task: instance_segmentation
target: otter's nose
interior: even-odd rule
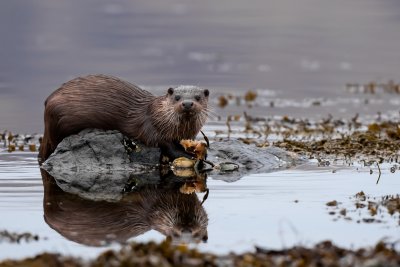
[[[183,100],[182,105],[185,110],[188,110],[192,108],[193,104],[193,102],[191,101],[184,101]]]

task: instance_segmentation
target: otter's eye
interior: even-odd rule
[[[177,100],[178,102],[181,98],[181,96],[177,95],[175,97],[176,102]]]
[[[201,100],[201,96],[197,95],[194,97],[196,101],[200,101]]]
[[[174,89],[173,88],[169,88],[168,90],[168,94],[171,95],[174,93]]]
[[[204,94],[207,98],[209,95],[209,90],[207,89],[204,90]]]

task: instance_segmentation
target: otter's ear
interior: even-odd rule
[[[169,88],[168,91],[168,92],[169,95],[173,95],[174,91],[174,89],[173,88]]]
[[[204,94],[207,98],[209,95],[209,90],[207,89],[204,90]]]

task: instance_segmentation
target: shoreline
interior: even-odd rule
[[[348,121],[329,118],[312,122],[305,119],[296,119],[285,116],[271,120],[247,116],[238,118],[232,117],[228,118],[225,124],[221,123],[223,127],[208,131],[208,136],[215,142],[229,138],[234,139],[238,138],[244,145],[265,146],[275,145],[306,157],[311,161],[318,161],[318,166],[325,167],[341,162],[346,165],[363,162],[363,167],[374,169],[374,176],[378,176],[376,164],[386,163],[380,166],[385,173],[398,171],[399,139],[399,125],[396,121],[386,120],[364,123],[355,117]],[[335,263],[339,266],[351,266],[356,263],[361,265],[378,264],[386,264],[390,260],[394,261],[393,266],[400,265],[398,245],[395,250],[391,250],[392,244],[385,245],[379,243],[373,248],[346,249],[332,245],[328,240],[310,248],[304,247],[293,247],[289,249],[271,250],[262,250],[254,252],[222,254],[202,252],[179,247],[175,249],[167,242],[157,244],[153,242],[145,243],[134,243],[117,251],[108,251],[90,261],[58,254],[38,254],[35,258],[7,261],[1,261],[0,266],[28,266],[32,265],[41,266],[47,262],[77,266],[102,266],[107,262],[113,266],[122,266],[126,261],[137,259],[141,261],[136,264],[149,264],[145,266],[191,266],[202,266],[206,263],[212,266],[220,266],[225,262],[229,266],[255,265],[268,262],[272,265],[278,265],[287,260],[301,264],[317,264],[311,260],[326,258],[324,262]],[[348,208],[347,217],[353,215],[353,223],[357,221],[356,215],[348,209],[349,205],[341,205],[340,201],[346,201],[334,194],[333,199],[339,203],[335,206],[326,204],[329,214],[336,214],[332,219],[337,217],[341,220],[347,220],[342,210]],[[37,138],[24,143],[25,151],[17,151],[7,154],[11,156],[24,154],[33,156],[37,153],[29,150],[29,142],[34,143]],[[368,213],[375,207],[368,205],[367,201],[359,207]],[[15,143],[23,142],[26,136],[18,135]],[[363,220],[365,216],[359,220],[363,223],[371,223]],[[349,265],[344,265],[352,260],[355,260]],[[376,149],[382,145],[384,149]],[[398,215],[398,209],[393,211]],[[379,223],[376,219],[373,223]]]
[[[143,243],[131,243],[123,247],[119,250],[109,250],[101,254],[96,258],[92,260],[85,260],[78,258],[49,253],[43,253],[31,258],[19,260],[5,260],[0,263],[0,267],[19,266],[33,266],[37,267],[44,266],[89,266],[93,267],[102,266],[211,266],[399,266],[400,262],[400,252],[394,248],[394,244],[387,244],[381,241],[372,247],[350,250],[341,248],[328,241],[323,241],[312,247],[295,246],[290,248],[279,250],[271,250],[259,247],[255,247],[255,251],[238,254],[232,253],[221,255],[212,253],[200,252],[195,249],[191,249],[185,246],[173,246],[168,240],[158,244],[153,242]]]

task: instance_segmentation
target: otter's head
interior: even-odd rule
[[[176,88],[169,88],[167,92],[167,98],[169,99],[169,103],[173,105],[175,112],[184,116],[187,117],[199,115],[203,115],[207,116],[208,105],[209,89],[202,89],[198,87],[194,86],[180,86]]]
[[[208,217],[196,194],[182,194],[177,192],[172,193],[159,196],[160,200],[157,204],[153,206],[153,211],[151,212],[150,219],[153,228],[166,236],[174,243],[193,243],[206,242],[208,238],[207,228],[208,224]]]
[[[176,88],[169,88],[166,94],[155,99],[150,107],[150,111],[152,114],[150,120],[157,132],[152,138],[155,139],[151,142],[158,144],[156,142],[165,141],[169,142],[174,141],[179,141],[183,139],[194,139],[201,129],[207,120],[209,111],[208,106],[209,90],[200,88],[195,86],[180,86]]]

